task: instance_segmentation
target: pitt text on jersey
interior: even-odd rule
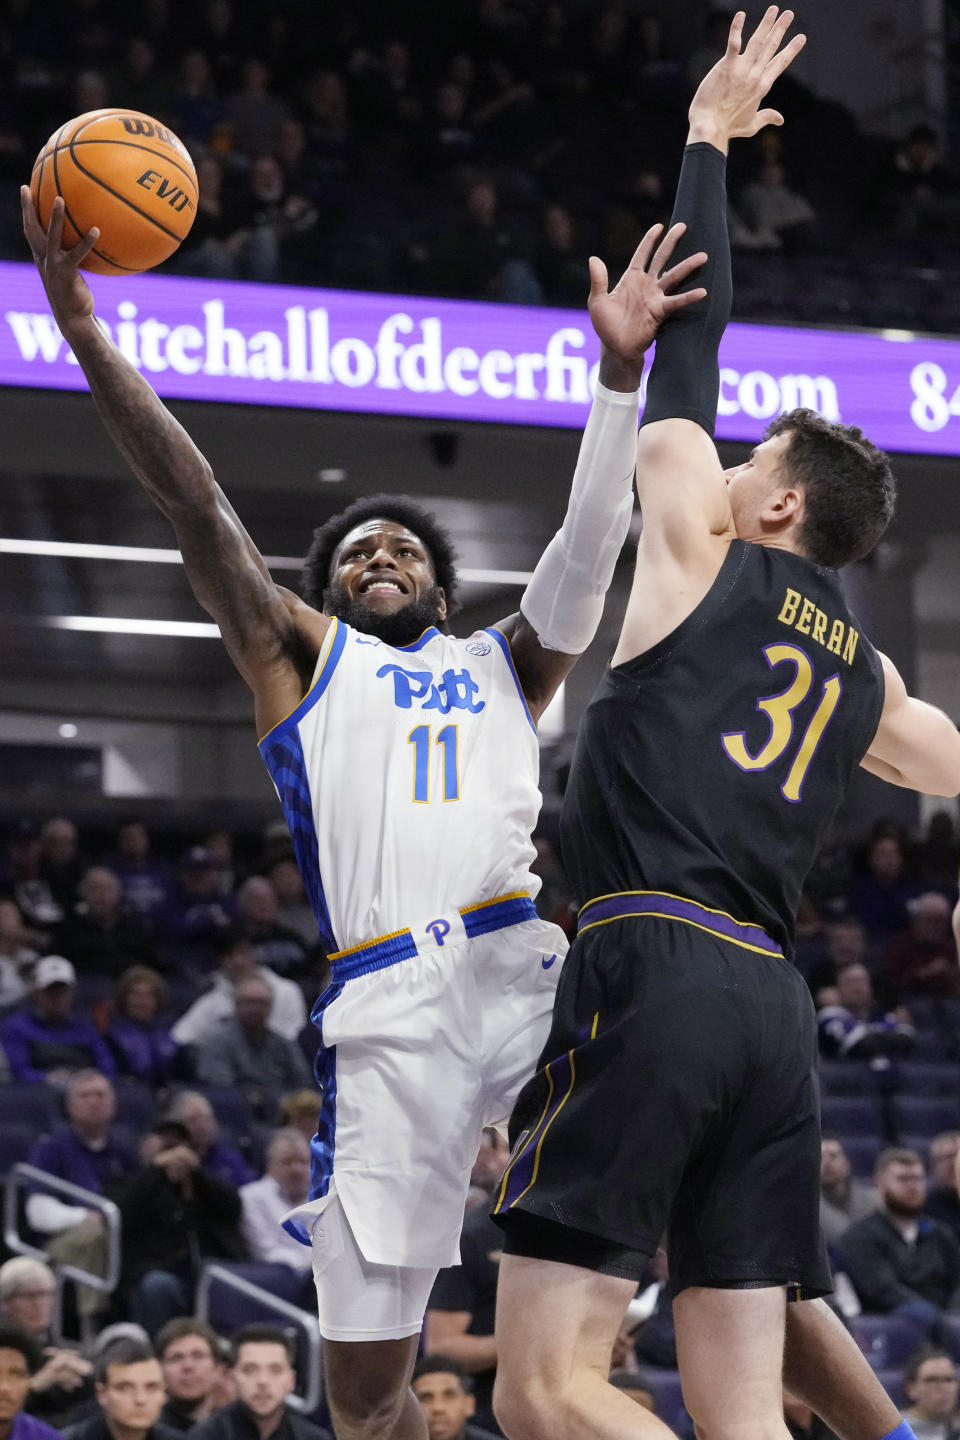
[[[444,671],[439,682],[435,683],[431,671],[407,669],[397,664],[385,664],[376,671],[378,678],[393,676],[395,705],[401,709],[411,709],[415,700],[423,710],[434,709],[445,715],[452,710],[464,710],[475,715],[484,709],[486,703],[478,698],[479,688],[467,669],[455,670],[451,668]]]
[[[793,588],[787,587],[783,604],[777,618],[780,622],[811,638],[850,666],[853,662],[860,632],[840,618],[832,619],[812,601]]]

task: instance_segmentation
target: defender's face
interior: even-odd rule
[[[789,432],[764,441],[753,449],[745,462],[723,472],[737,535],[744,540],[756,539],[760,532],[759,517],[777,484],[782,480],[781,467],[790,443]]]
[[[335,555],[329,582],[341,586],[351,601],[358,602],[375,614],[388,615],[425,596],[436,584],[433,565],[426,547],[415,534],[397,522],[376,518],[362,523],[344,537]],[[442,620],[446,614],[446,603],[441,590],[439,607]]]

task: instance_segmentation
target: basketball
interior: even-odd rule
[[[48,227],[55,198],[62,195],[65,208],[62,246],[69,249],[93,227],[99,227],[100,238],[83,263],[83,269],[100,274],[130,275],[151,269],[171,256],[188,233],[195,217],[198,191],[195,169],[187,148],[169,129],[151,117],[132,110],[110,108],[88,112],[64,124],[48,140],[34,162],[30,186],[41,224]]]

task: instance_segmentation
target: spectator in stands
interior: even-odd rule
[[[861,921],[854,916],[844,915],[829,922],[825,928],[825,953],[821,962],[813,965],[806,977],[816,1004],[828,1003],[820,998],[820,992],[826,987],[835,987],[838,973],[848,965],[867,963],[866,931]],[[837,999],[835,995],[830,998],[830,1004]]]
[[[37,952],[29,942],[35,934],[24,926],[20,910],[13,900],[0,899],[0,1010],[6,1010],[19,1002],[28,994],[30,986],[29,976],[38,957]]]
[[[70,961],[60,955],[45,955],[35,966],[29,1008],[10,1015],[0,1028],[0,1045],[6,1055],[13,1079],[19,1081],[44,1082],[61,1088],[76,1070],[94,1068],[111,1077],[115,1074],[114,1061],[106,1044],[88,1020],[73,1016],[76,974]]]
[[[958,218],[957,181],[940,159],[940,142],[936,131],[928,124],[917,124],[895,150],[892,160],[879,183],[881,217],[904,238],[953,228]]]
[[[160,1416],[160,1422],[181,1433],[187,1431],[234,1398],[234,1388],[230,1380],[226,1351],[218,1335],[208,1324],[191,1316],[171,1319],[155,1337],[154,1350],[162,1368],[167,1399]]]
[[[185,974],[191,973],[194,966],[205,968],[209,958],[212,943],[217,932],[236,920],[236,908],[232,898],[220,893],[218,868],[210,852],[202,846],[193,846],[181,858],[176,887],[167,905],[155,918],[160,937],[175,946],[180,970]]]
[[[238,1187],[249,1182],[253,1176],[244,1158],[236,1148],[219,1140],[216,1116],[209,1099],[198,1091],[185,1090],[176,1095],[169,1106],[168,1118],[186,1127],[191,1145],[206,1169]]]
[[[117,876],[121,883],[124,904],[144,920],[151,921],[168,904],[173,888],[173,875],[169,865],[153,857],[150,834],[144,822],[136,818],[127,818],[118,824],[116,852],[108,859],[107,865]]]
[[[238,871],[235,861],[233,835],[227,830],[220,828],[207,832],[202,839],[202,847],[210,858],[216,873],[216,884],[220,894],[228,897],[233,895],[238,883]]]
[[[471,1172],[466,1208],[471,1209],[475,1205],[489,1203],[495,1189],[501,1178],[509,1156],[509,1147],[503,1134],[494,1127],[486,1127],[483,1132],[477,1156]]]
[[[272,154],[276,145],[280,125],[289,114],[289,108],[285,102],[271,92],[271,76],[269,68],[262,60],[252,57],[243,62],[239,89],[227,97],[224,107],[224,118],[231,132],[234,150],[253,161]]]
[[[85,871],[79,885],[79,901],[65,917],[55,934],[56,948],[73,963],[84,976],[99,975],[115,979],[131,964],[152,964],[155,960],[155,946],[145,922],[138,916],[123,911],[122,904],[123,890],[119,878],[107,867],[97,866]]]
[[[309,1143],[317,1132],[317,1125],[320,1097],[314,1089],[302,1089],[282,1097],[278,1112],[278,1119],[281,1127],[291,1127],[299,1131]]]
[[[172,1076],[178,1048],[167,1027],[160,1022],[159,1017],[165,1005],[166,986],[158,971],[146,966],[133,966],[121,975],[114,994],[114,1014],[104,1036],[115,1057],[118,1073],[138,1080],[154,1089],[161,1088],[168,1084]]]
[[[38,825],[30,819],[20,819],[11,825],[7,834],[6,851],[0,873],[0,892],[12,898],[18,906],[27,924],[43,935],[62,919],[63,911],[54,899],[48,884],[41,874],[42,844]]]
[[[740,211],[754,233],[770,234],[776,238],[777,246],[789,254],[795,254],[811,248],[816,238],[816,213],[809,200],[787,187],[784,166],[774,155],[767,155],[760,167],[756,180],[746,186],[740,198]]]
[[[432,177],[442,179],[467,167],[476,165],[478,160],[478,143],[475,131],[467,117],[467,92],[464,86],[450,79],[442,82],[438,88],[423,126],[420,153],[425,172]]]
[[[821,1182],[820,1215],[824,1237],[829,1244],[835,1245],[851,1223],[873,1212],[876,1208],[876,1198],[871,1188],[854,1179],[848,1157],[840,1140],[825,1134],[821,1141]]]
[[[903,1389],[911,1405],[903,1413],[918,1440],[956,1440],[960,1430],[957,1425],[956,1415],[958,1399],[958,1374],[955,1362],[949,1352],[932,1345],[927,1345],[915,1352],[905,1363],[902,1380]]]
[[[220,1022],[234,1014],[234,991],[239,982],[256,973],[267,982],[274,997],[270,1015],[270,1028],[286,1039],[295,1040],[307,1024],[307,1015],[303,992],[294,981],[277,975],[273,970],[258,965],[255,949],[239,927],[229,925],[214,936],[214,943],[219,959],[219,968],[213,977],[211,989],[197,1000],[172,1027],[172,1036],[177,1045],[200,1046],[210,1039]]]
[[[918,857],[918,869],[922,883],[930,889],[938,890],[952,898],[957,894],[957,872],[960,865],[960,844],[953,816],[949,810],[939,810],[932,815],[928,824],[926,836],[919,848]]]
[[[203,1164],[184,1125],[169,1119],[153,1127],[141,1146],[142,1165],[121,1198],[123,1250],[123,1283],[128,1299],[128,1315],[153,1337],[169,1320],[192,1311],[198,1264],[207,1259],[244,1259],[245,1248],[240,1231],[241,1203],[237,1188]]]
[[[293,1392],[296,1379],[291,1341],[280,1328],[267,1325],[248,1325],[232,1336],[235,1357],[233,1371],[238,1398],[208,1418],[192,1432],[191,1440],[287,1440],[331,1440],[329,1434],[288,1406],[287,1397]]]
[[[460,214],[450,226],[443,249],[441,264],[455,293],[471,298],[507,301],[511,303],[534,304],[542,301],[541,288],[528,260],[521,252],[520,241],[513,228],[501,219],[499,194],[493,180],[477,178],[468,186]]]
[[[582,306],[587,273],[587,254],[578,237],[576,221],[568,208],[560,203],[552,203],[544,210],[541,236],[535,260],[535,268],[542,286],[546,303],[561,306]]]
[[[461,1233],[461,1265],[440,1270],[430,1296],[425,1317],[424,1350],[426,1354],[441,1354],[454,1360],[473,1378],[477,1423],[482,1428],[499,1431],[492,1409],[492,1393],[497,1361],[494,1326],[499,1259],[502,1252],[502,1234],[490,1219],[486,1205],[467,1210]]]
[[[319,936],[317,921],[307,897],[305,887],[295,858],[292,852],[277,854],[268,864],[265,874],[275,893],[277,921],[288,930],[295,932],[303,945],[309,949],[317,944]]]
[[[49,819],[41,829],[41,855],[40,872],[63,915],[69,915],[78,897],[79,884],[87,866],[80,854],[77,828],[71,820],[60,816]]]
[[[25,1409],[33,1415],[58,1429],[65,1420],[93,1397],[92,1365],[79,1352],[65,1345],[53,1343],[52,1325],[56,1280],[54,1273],[45,1263],[31,1257],[19,1256],[6,1261],[0,1268],[0,1317],[24,1331],[41,1348],[43,1363],[32,1376]]]
[[[262,1178],[244,1185],[240,1191],[243,1210],[243,1229],[249,1251],[255,1261],[285,1263],[295,1269],[309,1271],[312,1263],[312,1252],[282,1229],[281,1220],[295,1206],[305,1203],[309,1196],[310,1180],[310,1144],[299,1130],[287,1127],[274,1132],[267,1147],[266,1172]]]
[[[307,948],[296,931],[278,920],[278,896],[270,881],[261,876],[251,876],[238,888],[237,901],[240,922],[247,938],[253,946],[257,963],[282,975],[296,977],[304,974],[308,963]]]
[[[837,1248],[865,1312],[904,1315],[927,1333],[936,1333],[942,1311],[960,1311],[960,1244],[946,1226],[922,1214],[926,1200],[926,1179],[920,1155],[910,1149],[896,1148],[883,1151],[877,1161],[874,1178],[881,1205],[875,1212],[849,1225]]]
[[[957,961],[957,946],[951,930],[951,906],[946,897],[938,891],[928,891],[907,902],[909,921],[907,929],[893,936],[886,947],[883,958],[885,976],[891,988],[898,994],[919,993],[936,996],[960,994],[960,972]]]
[[[75,1072],[66,1084],[65,1107],[69,1124],[50,1136],[41,1138],[29,1153],[29,1163],[53,1176],[114,1201],[138,1164],[134,1151],[110,1129],[116,1112],[116,1096],[109,1078],[92,1069]],[[106,1274],[107,1252],[102,1212],[34,1185],[26,1201],[26,1219],[33,1230],[46,1238],[46,1250],[56,1264],[68,1263],[100,1275]],[[107,1297],[92,1287],[80,1285],[77,1294],[78,1311],[82,1318],[100,1313],[107,1307]]]
[[[949,1227],[960,1243],[960,1195],[958,1191],[958,1162],[960,1158],[960,1131],[947,1131],[935,1136],[930,1145],[928,1172],[928,1190],[925,1213]]]
[[[290,188],[283,170],[273,154],[258,155],[253,161],[244,183],[235,197],[234,229],[225,243],[236,259],[239,276],[245,279],[268,282],[295,277],[315,243],[318,212],[308,197]]]
[[[818,1012],[820,1048],[825,1055],[838,1058],[889,1062],[890,1056],[909,1052],[913,1045],[915,1033],[908,1012],[901,1007],[888,1013],[875,1000],[870,975],[865,965],[852,963],[839,971],[834,989],[834,1002],[823,1005]]]
[[[476,1401],[468,1375],[457,1361],[439,1355],[420,1356],[415,1366],[411,1383],[413,1391],[423,1410],[427,1424],[428,1440],[488,1440],[490,1432],[471,1422],[476,1412]]]
[[[222,1021],[196,1056],[196,1077],[200,1084],[211,1086],[230,1086],[260,1095],[265,1091],[282,1092],[309,1085],[311,1076],[309,1066],[299,1046],[270,1030],[269,1021],[274,996],[268,983],[261,975],[250,975],[239,982],[234,990],[235,1015]]]
[[[180,59],[175,84],[169,100],[172,122],[176,133],[194,154],[207,144],[216,126],[222,119],[222,105],[213,85],[209,58],[200,48],[188,50]],[[201,183],[200,192],[202,198],[203,188]]]
[[[163,1371],[149,1344],[133,1339],[119,1339],[104,1349],[97,1361],[95,1372],[96,1397],[99,1409],[97,1413],[64,1429],[64,1440],[176,1440],[178,1433],[158,1422],[164,1402]]]
[[[0,1322],[0,1440],[59,1440],[59,1432],[49,1425],[24,1412],[24,1407],[29,1395],[32,1378],[42,1366],[42,1355],[39,1345],[20,1328],[5,1322]]]
[[[907,901],[916,897],[920,890],[919,883],[907,876],[903,844],[899,837],[882,828],[869,844],[864,869],[852,880],[848,898],[850,911],[864,923],[870,945],[882,945],[908,924]]]

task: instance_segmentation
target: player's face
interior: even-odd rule
[[[412,643],[428,626],[440,624],[446,618],[446,600],[442,588],[437,585],[432,560],[424,543],[404,525],[387,519],[374,518],[357,526],[345,536],[334,556],[325,609],[359,629],[397,645]]]
[[[781,434],[764,441],[754,448],[746,461],[723,472],[737,535],[743,540],[760,540],[763,534],[760,522],[761,515],[777,489],[783,482],[782,466],[790,441],[790,434]]]

